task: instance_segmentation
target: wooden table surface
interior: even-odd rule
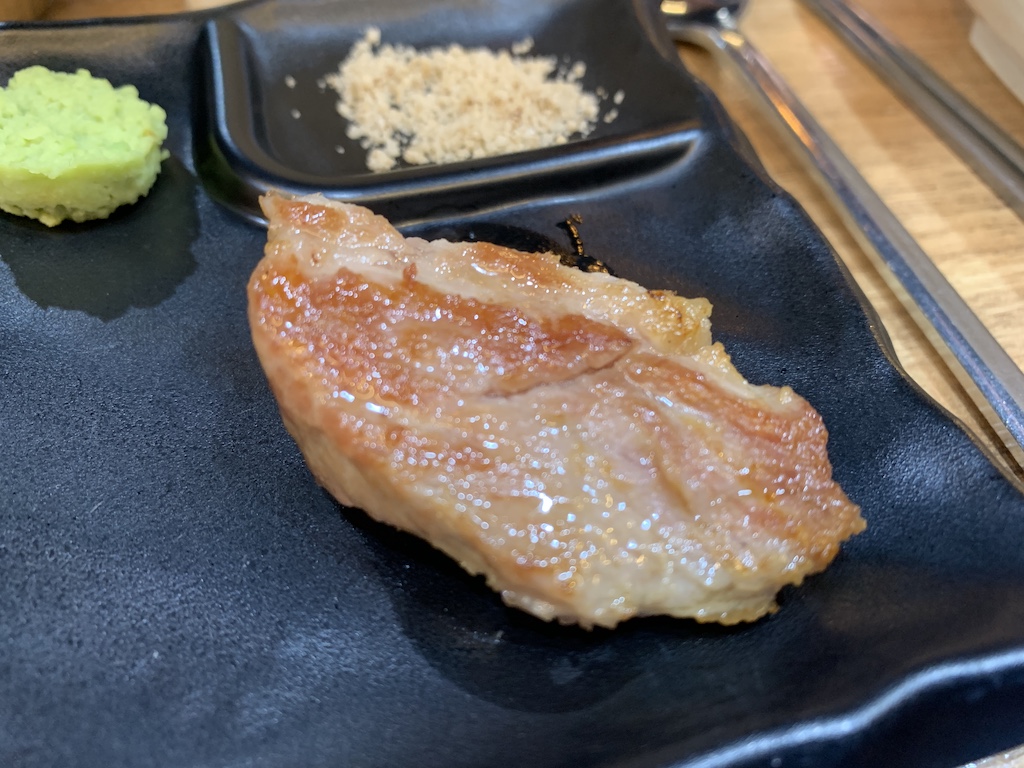
[[[795,0],[754,0],[742,22],[743,30],[772,63],[1020,366],[1024,361],[1024,224],[810,12]],[[711,87],[752,142],[770,174],[800,201],[833,245],[880,316],[901,363],[915,381],[958,418],[987,445],[1013,465],[998,436],[924,334],[817,189],[796,155],[781,141],[729,73],[720,71],[707,54],[690,48],[680,50],[686,65]],[[990,73],[967,42],[972,15],[962,0],[859,0],[863,7],[1020,143],[1024,145],[1024,106]],[[45,18],[64,19],[143,13],[168,13],[214,5],[225,0],[52,0]],[[971,764],[989,768],[1024,765],[1024,749]],[[0,17],[10,17],[30,0],[0,0]],[[1009,470],[1024,478],[1019,463]]]

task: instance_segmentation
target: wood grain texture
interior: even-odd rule
[[[18,21],[35,19],[45,14],[49,8],[50,0],[0,0],[0,20]]]
[[[52,0],[52,4],[42,17],[49,20],[65,20],[125,16],[167,14],[216,6],[225,4],[223,0]]]
[[[809,9],[794,0],[760,0],[752,4],[741,25],[755,46],[772,62],[806,106],[856,166],[1019,366],[1024,360],[1024,224]],[[826,235],[881,318],[899,360],[911,377],[992,449],[1000,453],[1018,477],[1024,476],[972,398],[973,385],[964,387],[905,307],[905,294],[880,272],[846,229],[790,147],[782,141],[730,72],[722,70],[702,51],[685,47],[681,52],[686,65],[714,91],[749,138],[770,174],[798,199]],[[1024,143],[1024,107],[988,70],[966,41],[972,17],[967,5],[949,0],[863,0],[861,6],[1017,140]]]

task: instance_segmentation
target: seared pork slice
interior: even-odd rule
[[[661,614],[725,623],[750,621],[774,610],[777,591],[827,567],[844,540],[865,528],[858,509],[832,479],[823,423],[811,406],[787,387],[751,386],[736,371],[722,347],[710,340],[709,303],[645,289],[630,281],[564,267],[553,254],[528,254],[486,243],[455,243],[408,238],[367,209],[314,196],[296,199],[270,194],[261,201],[270,226],[266,250],[249,283],[249,315],[254,343],[283,417],[315,477],[338,501],[425,539],[486,580],[509,603],[546,620],[611,627],[633,616]]]

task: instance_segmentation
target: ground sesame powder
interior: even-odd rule
[[[585,91],[580,83],[587,69],[583,62],[569,62],[560,66],[556,57],[527,56],[534,43],[529,39],[515,43],[509,50],[467,49],[457,45],[420,51],[405,45],[382,44],[379,29],[369,28],[335,72],[323,78],[338,95],[337,111],[347,122],[346,134],[367,150],[366,165],[372,171],[387,171],[400,162],[412,165],[452,162],[494,156],[567,143],[570,138],[585,137],[592,132],[601,114],[602,97]],[[617,109],[604,114],[609,123],[617,113]],[[621,91],[616,94],[616,104],[622,103]]]

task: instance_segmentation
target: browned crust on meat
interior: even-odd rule
[[[435,246],[403,238],[389,223],[364,209],[276,197],[264,202],[272,222],[266,255],[248,284],[252,336],[285,420],[319,482],[343,503],[361,507],[374,517],[424,537],[501,591],[506,601],[548,619],[611,626],[635,614],[666,613],[728,623],[753,619],[773,610],[775,591],[822,569],[834,558],[842,541],[865,528],[858,509],[833,480],[827,453],[827,432],[814,408],[787,388],[753,387],[738,376],[721,346],[710,344],[707,302],[642,290],[622,280],[595,284],[593,277],[561,267],[553,257],[524,254],[487,244],[446,245],[444,271],[464,263],[492,276],[482,282],[421,271],[417,257]],[[633,593],[617,599],[606,585],[633,572],[648,580]],[[580,490],[559,475],[589,482],[593,498],[567,498]],[[609,508],[630,504],[626,519],[605,518],[604,497]],[[497,300],[516,293],[522,283],[529,284],[521,302]],[[359,264],[335,258],[353,249],[359,253]],[[656,511],[641,521],[644,499]],[[444,291],[445,279],[466,289]],[[551,513],[537,506],[546,497]]]

